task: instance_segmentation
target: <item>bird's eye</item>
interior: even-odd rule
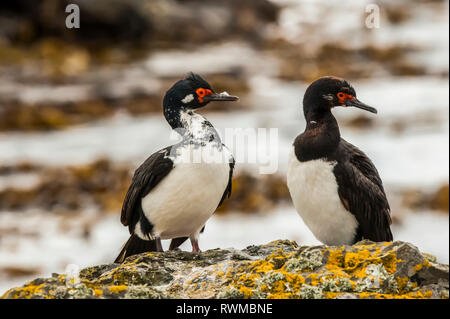
[[[201,88],[200,88],[196,90],[196,94],[200,97],[204,97],[206,93],[205,89]]]
[[[201,103],[203,103],[203,97],[204,97],[208,95],[212,95],[213,93],[210,89],[198,88],[196,91],[196,93],[198,97],[198,101]]]
[[[343,92],[339,92],[337,95],[337,97],[341,100],[343,100],[345,98],[345,94]]]

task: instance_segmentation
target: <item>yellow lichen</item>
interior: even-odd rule
[[[118,285],[114,286],[110,286],[109,288],[110,292],[116,294],[126,290],[128,287],[125,285]]]
[[[372,244],[368,245],[358,245],[354,247],[363,248],[356,252],[348,251],[344,254],[341,248],[337,249],[328,249],[329,256],[326,268],[335,272],[341,270],[341,274],[346,273],[358,278],[363,278],[367,276],[366,271],[366,267],[370,264],[382,264],[388,273],[393,274],[395,273],[399,262],[404,262],[400,259],[397,259],[395,253],[391,252],[383,255],[378,247],[372,252],[366,248],[374,245]]]
[[[313,273],[309,275],[306,277],[311,279],[311,284],[312,286],[316,286],[318,285],[320,281],[318,277],[318,274]]]
[[[94,292],[95,296],[101,296],[103,293],[104,292],[100,289],[94,289]]]
[[[273,270],[274,266],[271,262],[269,262],[266,260],[262,260],[255,262],[252,266],[255,272],[261,273],[265,273],[269,271]]]
[[[423,263],[419,264],[418,264],[414,267],[414,271],[417,272],[418,272],[424,268],[425,267],[429,267],[430,265],[429,261],[426,258],[425,261]]]
[[[44,287],[44,284],[36,285],[32,283],[29,284],[21,288],[15,288],[12,294],[13,295],[9,297],[16,299],[17,298],[22,298],[29,299],[34,295],[40,293],[42,288]],[[4,296],[8,295],[7,291]]]
[[[404,290],[406,288],[409,281],[409,278],[407,277],[398,277],[396,278],[397,280],[398,285],[399,289],[400,290]]]
[[[286,252],[278,249],[262,260],[229,260],[211,267],[214,283],[222,283],[219,290],[211,286],[210,279],[204,282],[204,273],[194,274],[182,287],[190,297],[211,297],[198,294],[202,291],[211,291],[212,296],[231,298],[261,298],[276,299],[299,298],[338,298],[346,293],[361,299],[405,299],[434,298],[433,291],[417,290],[418,283],[410,281],[410,277],[396,277],[398,265],[402,260],[397,258],[397,250],[376,244],[366,242],[349,248],[348,246],[319,248],[315,247]],[[112,282],[109,292],[115,294],[126,292],[125,297],[135,288],[128,288],[127,283],[135,283],[135,266],[148,261],[138,257],[124,263],[109,271],[103,273],[98,277],[90,280],[82,279],[83,289],[70,291],[70,297],[98,296],[109,295],[105,282]],[[42,297],[63,296],[65,291],[60,283],[66,281],[65,275],[51,280],[59,282],[57,290],[43,290],[41,285],[29,284],[25,287],[11,290],[3,297]],[[417,265],[413,268],[416,272],[431,265],[426,258],[423,263]],[[312,261],[317,260],[317,267]],[[153,254],[147,254],[147,258]]]
[[[291,293],[272,293],[267,296],[267,299],[289,299],[293,297],[293,294]]]
[[[397,265],[399,262],[403,262],[403,260],[399,259],[397,259],[395,254],[391,253],[383,258],[382,261],[383,265],[385,268],[389,273],[393,274],[395,273],[397,269]]]
[[[419,290],[419,291],[415,292],[411,292],[403,294],[387,294],[379,293],[367,292],[363,292],[359,293],[359,298],[364,299],[374,298],[377,299],[427,299],[431,298],[433,294],[432,291],[427,291],[423,293],[423,292]]]
[[[364,249],[357,252],[358,253],[348,252],[346,253],[344,259],[344,267],[348,270],[354,269],[362,263],[366,261],[371,255],[370,251],[366,249]]]
[[[325,298],[328,299],[335,299],[339,294],[339,292],[326,292],[325,294]]]
[[[239,289],[240,292],[244,294],[244,298],[249,298],[251,296],[253,291],[249,288],[244,286],[240,286]]]
[[[216,275],[222,277],[223,277],[225,273],[223,272],[225,271],[221,270],[217,272]]]
[[[341,250],[328,250],[329,254],[328,261],[326,265],[327,268],[330,269],[335,269],[340,268],[344,266],[344,262],[343,251]]]

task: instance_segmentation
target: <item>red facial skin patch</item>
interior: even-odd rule
[[[196,91],[196,93],[198,97],[198,101],[201,103],[203,103],[203,97],[208,96],[206,95],[211,95],[214,93],[211,90],[202,88],[198,88]]]
[[[339,102],[342,105],[344,105],[346,100],[354,100],[355,98],[355,97],[349,94],[343,92],[339,92],[337,95]]]

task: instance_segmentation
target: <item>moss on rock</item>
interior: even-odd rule
[[[265,245],[250,246],[241,251],[233,249],[213,249],[196,255],[181,251],[170,251],[162,253],[146,253],[129,257],[123,264],[113,264],[90,267],[83,269],[76,281],[68,276],[55,274],[49,278],[35,280],[21,287],[12,288],[5,293],[2,298],[167,298],[258,298],[279,299],[283,298],[302,299],[318,298],[341,299],[448,298],[448,265],[437,263],[435,258],[428,254],[422,253],[413,245],[403,242],[384,242],[378,243],[363,241],[351,246],[298,246],[295,242],[279,240]]]

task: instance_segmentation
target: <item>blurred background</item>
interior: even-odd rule
[[[200,240],[201,250],[230,247],[241,248],[278,239],[292,239],[303,245],[319,244],[293,208],[286,186],[287,155],[294,139],[305,127],[301,103],[307,84],[324,74],[344,77],[352,83],[362,101],[376,107],[379,112],[377,116],[355,109],[334,109],[344,138],[362,149],[375,163],[383,180],[392,209],[394,239],[410,242],[448,264],[449,256],[449,29],[448,0],[355,1],[321,0],[296,1],[292,0],[15,0],[0,2],[0,292],[38,276],[48,276],[53,272],[63,272],[68,264],[84,266],[112,262],[129,234],[119,221],[121,205],[134,171],[150,154],[171,143],[170,128],[162,116],[161,101],[166,90],[189,71],[201,73],[218,92],[225,91],[241,97],[240,103],[212,104],[200,111],[222,132],[226,128],[279,128],[276,157],[278,171],[270,175],[260,175],[256,165],[240,163],[235,170],[232,196],[210,220]],[[80,9],[80,28],[66,29],[66,5],[76,3]],[[369,2],[378,5],[380,10],[380,28],[366,28],[366,6]],[[182,248],[190,251],[190,243],[185,243]]]

